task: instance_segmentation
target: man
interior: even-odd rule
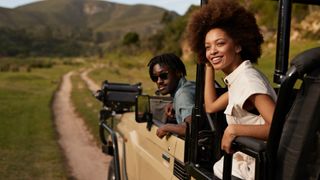
[[[162,138],[171,133],[176,134],[180,136],[184,136],[186,129],[186,122],[191,122],[192,110],[194,106],[195,92],[195,83],[187,80],[185,77],[186,75],[186,71],[185,66],[179,57],[171,53],[167,53],[169,54],[164,54],[153,57],[148,64],[149,70],[149,74],[152,81],[156,83],[158,88],[157,92],[163,95],[169,94],[173,98],[173,102],[171,107],[167,107],[166,112],[168,118],[175,116],[177,124],[168,123],[158,128],[157,133],[157,137]]]

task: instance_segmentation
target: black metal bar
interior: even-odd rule
[[[115,178],[116,180],[120,180],[121,179],[120,172],[120,168],[119,155],[118,144],[117,137],[115,131],[106,124],[105,121],[101,121],[103,122],[100,122],[100,127],[104,128],[106,131],[110,133],[112,140],[113,147],[114,151],[114,164],[115,174]]]
[[[277,37],[276,56],[276,63],[274,75],[274,82],[278,84],[281,84],[282,80],[284,77],[288,68],[289,49],[290,45],[290,33],[291,19],[292,1],[290,0],[279,0],[279,4],[278,25]]]
[[[192,116],[191,129],[189,143],[190,143],[189,148],[190,148],[189,152],[189,156],[188,160],[191,162],[196,164],[197,162],[198,132],[199,124],[202,118],[203,107],[204,87],[204,64],[200,63],[197,64],[196,85],[196,89],[195,106],[193,110]],[[208,0],[201,0],[200,3],[201,3],[201,7],[207,4]]]
[[[186,129],[185,140],[184,150],[185,148],[184,155],[184,162],[186,165],[189,161],[190,153],[190,146],[189,148],[190,142],[190,125],[187,121],[186,125]]]
[[[224,157],[223,172],[223,180],[231,180],[232,174],[232,162],[233,154],[226,154],[225,152]]]
[[[199,129],[198,131],[200,120],[201,122],[203,112],[204,82],[204,64],[200,63],[197,64],[196,83],[196,90],[195,105],[193,109],[192,115],[192,119],[190,129],[190,136],[188,136],[188,142],[184,142],[189,144],[188,145],[188,157],[186,158],[185,159],[188,164],[189,164],[189,168],[187,166],[187,169],[194,169],[195,168],[194,164],[197,164],[198,148],[198,135]],[[201,7],[207,4],[208,0],[200,0]],[[188,172],[191,173],[192,175],[192,172]]]
[[[108,143],[105,137],[104,131],[107,131],[110,135],[112,140],[113,152],[114,160],[115,178],[117,180],[121,180],[120,171],[119,152],[118,147],[118,143],[116,133],[113,129],[106,124],[106,120],[112,116],[112,112],[111,111],[106,109],[102,109],[100,112],[99,123],[99,133],[101,141],[104,145],[107,145]],[[112,124],[110,125],[113,125],[113,121]]]
[[[189,139],[190,147],[189,145],[190,150],[190,154],[189,161],[195,163],[197,162],[197,156],[198,136],[199,124],[202,118],[203,106],[204,77],[204,64],[198,64],[197,67],[196,87],[196,91],[195,106],[192,114],[193,114],[191,123],[191,127],[190,140]]]
[[[213,176],[212,178],[212,173],[206,173],[208,174],[204,173],[204,171],[200,168],[196,166],[198,165],[191,163],[187,166],[186,165],[187,171],[188,173],[193,175],[191,176],[195,179],[208,180],[212,180]]]
[[[201,0],[200,5],[201,3],[201,7],[202,6],[208,3],[208,0]]]
[[[104,108],[100,110],[99,125],[100,126],[99,131],[99,135],[100,139],[103,144],[107,145],[108,142],[107,141],[105,138],[104,130],[100,125],[103,121],[104,123],[106,119],[110,118],[112,113],[111,111],[106,109],[107,108]]]
[[[255,179],[263,180],[267,180],[268,178],[267,169],[266,171],[267,166],[267,162],[266,153],[264,152],[260,152],[262,153],[259,153],[258,157],[255,158]]]

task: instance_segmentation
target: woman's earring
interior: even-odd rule
[[[236,49],[236,53],[240,53],[242,49],[241,46],[237,46]]]

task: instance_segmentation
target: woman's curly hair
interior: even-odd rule
[[[263,42],[263,37],[257,24],[254,15],[236,2],[235,0],[209,0],[208,4],[195,11],[191,16],[191,18],[188,23],[187,33],[190,46],[193,51],[198,54],[199,62],[203,63],[207,61],[205,54],[205,39],[207,32],[214,28],[221,28],[234,40],[236,44],[240,45],[242,50],[241,49],[240,55],[243,60],[249,60],[253,63],[257,63],[257,59],[261,56],[261,45]]]

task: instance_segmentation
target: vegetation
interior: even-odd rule
[[[68,176],[64,160],[57,141],[57,136],[52,119],[51,107],[51,103],[54,91],[58,88],[61,75],[75,67],[72,66],[58,65],[53,68],[36,68],[29,72],[0,72],[0,98],[1,102],[0,111],[1,116],[0,133],[0,173],[2,179],[67,179]],[[12,63],[17,60],[11,59]]]
[[[79,75],[80,71],[72,76],[72,80],[73,88],[71,99],[72,97],[72,101],[75,105],[76,111],[81,113],[81,117],[85,120],[85,122],[88,126],[88,128],[91,133],[95,138],[97,143],[100,143],[99,134],[98,132],[99,128],[98,124],[99,120],[99,111],[101,108],[101,103],[97,100],[94,97],[92,93],[87,87],[85,83],[80,79]]]
[[[30,56],[63,57],[88,56],[94,55],[97,50],[97,47],[92,45],[93,37],[89,36],[85,33],[78,32],[76,31],[68,36],[61,36],[60,34],[54,35],[51,28],[47,28],[46,31],[41,31],[37,34],[28,32],[24,29],[19,29],[17,30],[5,28],[0,28],[0,56],[15,56],[26,57]]]
[[[187,35],[186,30],[187,23],[190,15],[193,11],[199,8],[199,6],[191,6],[185,15],[175,18],[171,18],[168,14],[164,14],[162,18],[162,23],[165,25],[163,30],[158,31],[156,34],[149,37],[147,43],[146,47],[154,53],[152,54],[158,54],[162,52],[173,52],[176,54],[181,56],[183,54],[182,50],[182,46],[185,41]],[[265,41],[268,43],[275,43],[276,39],[277,19],[278,19],[277,10],[278,6],[278,2],[274,1],[267,1],[255,0],[251,1],[245,0],[241,0],[240,3],[244,4],[251,11],[256,14],[257,20],[261,28],[264,35]],[[319,37],[320,28],[316,29],[312,29],[311,26],[315,27],[311,19],[316,20],[320,15],[316,13],[320,10],[316,7],[298,4],[294,4],[292,12],[292,32],[299,33],[295,35],[295,39],[314,39]],[[313,14],[314,18],[311,18]]]
[[[152,36],[148,38],[148,49],[152,51],[154,54],[158,54],[162,52],[172,52],[180,56],[182,55],[182,50],[181,48],[183,39],[185,39],[185,33],[188,20],[189,17],[192,12],[193,11],[198,8],[195,6],[191,6],[184,16],[179,16],[181,17],[174,18],[168,14],[165,13],[162,18],[162,22],[165,26],[164,29]]]
[[[123,39],[122,44],[126,46],[135,45],[135,46],[139,46],[140,42],[140,40],[139,35],[135,32],[130,32],[126,34]]]
[[[77,0],[57,0],[53,1],[41,1],[13,9],[0,8],[0,57],[7,56],[42,56],[65,57],[88,56],[97,55],[102,56],[102,51],[106,51],[116,46],[121,45],[121,41],[129,30],[136,33],[141,40],[147,36],[151,35],[163,27],[160,22],[164,13],[178,15],[174,13],[170,13],[163,9],[152,6],[141,5],[131,6],[103,1],[93,0],[85,0],[81,1]]]
[[[8,58],[4,58],[0,59],[0,72],[30,72],[35,69],[43,68],[48,69],[58,65],[79,65],[85,62],[81,58],[77,58],[71,61],[70,62],[70,58],[59,58],[39,57],[20,58],[6,57]]]
[[[200,6],[191,6],[185,15],[181,16],[163,9],[142,5],[130,6],[101,1],[57,0],[53,2],[49,1],[43,1],[20,7],[12,10],[6,9],[0,9],[0,13],[5,15],[0,17],[0,56],[17,56],[21,57],[32,56],[71,57],[84,56],[86,57],[96,55],[100,57],[107,53],[116,49],[133,55],[146,51],[150,51],[154,54],[158,54],[164,52],[172,52],[182,56],[182,44],[184,44],[186,36],[185,30],[190,14]],[[278,4],[276,1],[246,0],[239,1],[255,13],[267,41],[274,42],[277,24],[277,8]],[[309,15],[318,12],[319,8],[303,5],[293,5],[293,33],[300,32],[297,37],[301,39],[308,38],[318,38],[320,29],[313,29],[318,26],[313,25],[313,20],[317,19],[318,15],[310,19]],[[51,9],[46,12],[42,9]],[[5,20],[1,17],[8,17]],[[305,21],[306,17],[310,20]]]
[[[99,84],[106,80],[110,82],[117,82],[130,83],[132,84],[141,82],[143,85],[143,91],[148,93],[153,94],[155,90],[155,85],[153,82],[149,81],[149,77],[148,73],[147,64],[153,55],[146,52],[147,53],[142,53],[134,56],[132,55],[129,56],[121,53],[115,53],[107,55],[102,62],[105,64],[104,68],[97,69],[90,74],[95,81]]]

